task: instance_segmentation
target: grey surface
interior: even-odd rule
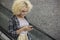
[[[30,14],[27,15],[29,16],[27,16],[30,22],[38,27],[43,30],[47,33],[53,37],[57,40],[60,40],[60,13],[59,15],[60,11],[59,3],[60,1],[54,0],[36,0],[35,2],[34,0],[35,4],[34,2],[33,4],[33,0],[32,3],[34,6]]]
[[[60,40],[60,0],[30,0],[34,7],[33,8],[29,14],[28,13],[27,17],[29,21],[30,22],[44,31],[53,37],[57,40]],[[11,10],[11,7],[13,0],[2,0],[2,2],[1,3],[6,7]]]
[[[8,20],[9,20],[7,16],[6,16],[2,13],[0,11],[0,26],[1,26],[5,29],[7,30],[8,29],[7,25],[8,27]]]

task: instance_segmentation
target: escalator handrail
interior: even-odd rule
[[[0,5],[0,6],[8,11],[8,12],[12,13],[12,11],[5,7],[1,4]],[[1,9],[1,8],[0,7],[0,9]]]
[[[53,40],[57,40],[56,39],[52,37],[48,34],[39,28],[30,23],[29,24],[33,26],[33,28],[44,34]]]
[[[0,31],[6,35],[10,40],[14,40],[14,38],[4,29],[1,25],[0,27]]]

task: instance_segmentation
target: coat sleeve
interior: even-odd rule
[[[17,37],[18,36],[16,32],[16,30],[14,30],[14,26],[13,21],[14,20],[10,19],[9,20],[8,32],[14,37]]]

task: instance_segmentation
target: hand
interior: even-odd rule
[[[24,26],[23,29],[24,31],[28,31],[32,30],[32,26]]]
[[[28,27],[33,28],[31,25]]]
[[[24,26],[24,27],[18,30],[16,30],[17,34],[19,34],[23,31],[31,31],[32,30],[32,26]]]

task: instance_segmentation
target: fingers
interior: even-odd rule
[[[24,26],[23,29],[24,31],[28,31],[32,30],[32,26],[28,25],[30,26]]]

